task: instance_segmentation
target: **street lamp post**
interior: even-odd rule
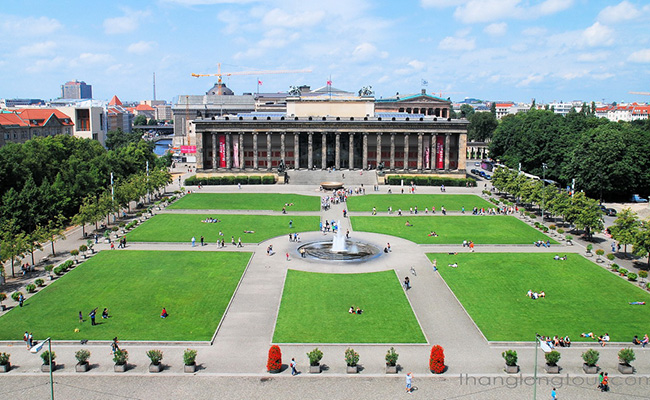
[[[546,163],[542,163],[543,173],[543,181],[542,200],[542,223],[544,222],[545,208],[545,173],[547,168],[547,164]]]
[[[48,345],[49,365],[50,366],[49,371],[50,388],[51,400],[54,400],[53,379],[52,353],[51,341],[51,337],[49,337],[43,341],[30,349],[30,353],[31,352],[35,354],[39,352],[47,341]]]

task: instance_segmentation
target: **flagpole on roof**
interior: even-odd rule
[[[331,102],[331,86],[332,82],[331,79],[331,75],[330,75],[328,80],[327,83],[328,87],[329,99]]]
[[[260,81],[259,77],[255,78],[257,79],[257,94],[259,97],[259,89]]]

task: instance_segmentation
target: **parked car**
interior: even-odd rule
[[[615,209],[611,208],[607,208],[605,211],[605,215],[610,216],[615,216],[617,215],[617,211]]]
[[[475,162],[474,164],[475,166],[479,166],[482,164],[479,162]]]
[[[478,176],[479,172],[477,169],[471,169],[471,173],[473,174],[477,174]]]
[[[644,203],[648,202],[648,199],[643,198],[637,194],[634,194],[631,199],[631,202],[640,203]]]
[[[606,214],[607,208],[606,206],[605,208],[605,206],[601,204],[600,206],[599,204],[599,209],[604,213]]]
[[[484,174],[486,175],[484,176],[487,180],[491,180],[491,175]]]

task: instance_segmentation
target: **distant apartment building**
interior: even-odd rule
[[[0,111],[0,148],[9,142],[18,143],[23,143],[36,137],[52,136],[61,134],[72,135],[74,130],[74,123],[71,117],[59,110],[50,108],[21,108],[10,111],[6,110]]]
[[[20,107],[24,107],[37,106],[45,104],[45,101],[41,99],[0,99],[0,109],[9,108]]]
[[[631,104],[608,105],[596,108],[596,116],[606,118],[611,121],[624,121],[628,122],[638,120],[649,119],[650,105],[644,104],[633,103]]]
[[[107,111],[106,102],[91,100],[80,100],[60,99],[48,102],[48,106],[54,107],[68,115],[73,119],[74,125],[73,135],[79,137],[97,140],[103,145],[105,144],[106,134],[108,130]]]
[[[92,99],[92,85],[88,85],[83,81],[79,81],[75,80],[66,82],[65,84],[61,86],[61,99]]]
[[[107,130],[110,131],[121,130],[130,133],[132,130],[133,114],[128,111],[117,96],[114,96],[109,102],[106,108],[107,112]]]

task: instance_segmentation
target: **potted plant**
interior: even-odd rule
[[[593,256],[592,249],[593,251],[593,244],[588,244],[586,248],[586,253],[585,255],[589,257]]]
[[[347,373],[349,374],[358,372],[358,368],[359,354],[356,352],[351,348],[347,348],[345,351],[345,359],[347,367]]]
[[[146,352],[146,354],[151,361],[151,363],[149,366],[149,372],[152,373],[157,373],[161,371],[162,367],[161,362],[163,358],[163,352],[159,350],[150,350]]]
[[[113,356],[113,360],[115,364],[114,367],[114,371],[117,372],[125,372],[126,370],[128,358],[128,354],[127,350],[121,349],[119,349],[114,351]]]
[[[183,354],[184,370],[184,372],[189,373],[194,373],[196,370],[196,362],[197,350],[190,349],[186,349]]]
[[[25,290],[29,293],[34,293],[36,290],[36,285],[34,284],[28,284],[25,286]]]
[[[603,262],[602,258],[600,258],[604,255],[605,251],[602,249],[597,249],[596,252],[597,258],[597,262]]]
[[[617,273],[619,269],[619,265],[615,263],[614,262],[611,266],[611,270],[616,273]]]
[[[519,372],[519,366],[517,365],[518,357],[516,350],[507,350],[502,353],[502,358],[503,357],[506,363],[505,372],[510,374]]]
[[[622,277],[627,276],[628,272],[628,270],[624,268],[620,268],[619,267],[618,272]]]
[[[8,353],[0,353],[0,373],[3,373],[8,372],[11,370],[10,359],[10,354]]]
[[[588,374],[595,374],[598,372],[598,368],[597,363],[599,359],[599,352],[593,349],[588,349],[586,352],[582,353],[582,358],[584,362],[583,367],[584,372]]]
[[[41,366],[41,371],[44,372],[50,372],[50,368],[53,372],[56,368],[55,360],[56,356],[55,353],[47,350],[40,354],[40,356],[43,360],[43,364]]]
[[[439,345],[434,345],[431,350],[429,364],[429,368],[432,373],[439,374],[445,372],[446,368],[444,361],[444,349]]]
[[[618,353],[619,362],[618,367],[619,372],[623,374],[634,374],[634,367],[631,366],[630,363],[635,360],[635,354],[633,349],[629,348],[623,348]]]
[[[386,357],[385,355],[386,365],[386,373],[389,374],[396,374],[397,372],[397,362],[399,355],[392,346],[387,352]]]
[[[94,244],[93,240],[88,240],[86,245],[87,245],[88,250],[90,250],[91,254],[94,254],[94,249],[93,251]]]
[[[627,275],[628,280],[631,281],[636,281],[638,276],[637,275],[637,274],[632,272],[628,272]]]
[[[44,282],[45,283],[43,279],[38,278],[38,279],[35,280],[34,283],[36,286],[40,287],[44,286]]]
[[[562,235],[563,234],[565,233],[565,230],[561,228],[558,228],[557,230],[558,234]]]
[[[608,253],[606,256],[606,258],[610,261],[610,265],[612,261],[613,262],[615,258],[615,254],[613,253]]]
[[[5,311],[6,310],[6,306],[3,304],[2,303],[7,297],[6,293],[4,293],[0,292],[0,309],[1,311]]]
[[[88,247],[86,245],[82,245],[79,247],[79,251],[82,255],[85,260],[86,258],[86,252],[88,251]]]
[[[49,281],[50,280],[52,280],[52,276],[51,273],[54,267],[54,265],[46,265],[45,264],[44,269],[48,274]]]
[[[568,245],[573,245],[572,240],[573,240],[573,236],[569,235],[568,235],[565,236],[567,246]]]
[[[269,348],[267,363],[267,371],[271,373],[280,373],[282,366],[282,358],[280,346],[274,345]]]
[[[74,249],[70,251],[70,253],[74,258],[75,265],[78,262],[77,257],[79,254],[79,250],[75,249]]]
[[[307,353],[307,355],[309,359],[310,364],[310,368],[309,372],[312,373],[320,373],[321,371],[320,362],[323,356],[323,352],[316,348],[315,349]]]
[[[78,372],[87,372],[89,368],[89,365],[88,360],[91,354],[88,350],[83,349],[78,351],[75,354],[75,358],[76,358],[78,362],[75,366],[75,371]]]
[[[554,350],[548,353],[545,353],[546,365],[546,372],[550,374],[558,374],[560,369],[560,368],[557,364],[561,357],[561,354],[557,351]]]

